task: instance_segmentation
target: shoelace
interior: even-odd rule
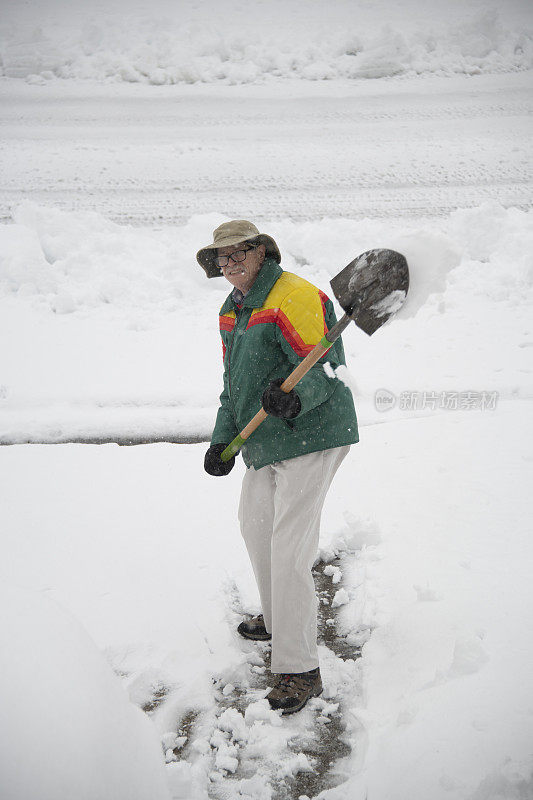
[[[294,687],[294,677],[290,674],[282,674],[278,682],[277,687],[279,691],[283,694],[289,693],[290,689]]]
[[[294,682],[292,674],[282,674],[279,682],[285,685],[290,685]]]
[[[303,683],[307,686],[310,686],[312,683],[312,678],[307,676],[290,674],[282,674],[278,683],[279,688],[283,691],[286,691],[290,688],[296,686],[297,689],[302,689],[302,686],[298,687],[297,681],[301,681]]]

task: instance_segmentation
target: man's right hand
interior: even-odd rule
[[[207,473],[214,476],[223,476],[228,475],[235,463],[235,456],[225,462],[220,459],[221,454],[228,445],[220,443],[211,445],[205,454],[204,463],[204,468]]]

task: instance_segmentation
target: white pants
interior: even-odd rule
[[[258,587],[266,629],[272,633],[272,673],[304,672],[318,667],[317,634],[317,601],[311,568],[317,555],[322,507],[331,482],[340,464],[349,451],[349,445],[321,451],[274,463],[257,470],[252,467],[247,469],[243,480],[239,511],[241,530],[248,551]]]

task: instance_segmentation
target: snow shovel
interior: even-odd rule
[[[341,318],[283,382],[280,388],[287,393],[291,391],[301,379],[331,347],[352,321],[370,336],[387,321],[402,305],[405,300],[409,284],[408,266],[405,257],[396,251],[385,249],[374,249],[365,252],[352,261],[336,276],[330,282],[334,294],[345,313]],[[268,414],[261,408],[246,426],[222,452],[220,458],[225,462],[234,456],[257,427],[267,418]]]

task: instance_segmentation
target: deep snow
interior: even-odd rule
[[[0,671],[2,684],[2,746],[0,750],[0,781],[2,796],[6,800],[38,797],[42,800],[56,800],[74,796],[80,800],[115,797],[133,800],[168,800],[169,796],[157,738],[145,715],[131,704],[119,681],[78,621],[61,608],[34,583],[26,591],[12,587],[12,575],[2,581],[1,593],[2,611]]]
[[[220,392],[222,365],[216,314],[227,292],[221,278],[208,281],[193,259],[196,249],[210,240],[211,230],[224,216],[194,217],[184,226],[159,230],[119,226],[93,213],[68,213],[26,202],[15,211],[14,224],[0,227],[1,257],[2,331],[10,346],[1,352],[0,442],[63,441],[102,438],[209,438]],[[272,222],[264,228],[277,238],[283,253],[283,266],[308,278],[331,295],[329,280],[357,254],[377,245],[404,252],[410,266],[411,284],[408,300],[397,316],[370,338],[354,326],[343,336],[350,368],[340,374],[354,390],[361,424],[464,409],[494,408],[499,400],[532,398],[530,317],[533,232],[530,213],[492,203],[473,209],[457,210],[446,219],[416,226],[377,220],[326,219],[313,222]],[[393,401],[380,405],[382,396]]]
[[[148,7],[114,0],[104,3],[70,2],[67,7],[57,0],[27,0],[23,5],[13,0],[4,0],[0,36],[1,74],[38,82],[59,78],[135,82],[157,85],[200,82],[242,84],[289,78],[307,81],[347,79],[376,79],[400,75],[496,73],[530,69],[533,62],[533,18],[529,6],[521,0],[494,0],[490,5],[480,0],[448,0],[438,5],[421,0],[393,3],[383,0],[370,3],[346,1],[300,3],[296,0],[258,0],[248,9],[237,0],[181,2],[155,0]]]
[[[343,585],[350,599],[339,608],[339,630],[366,644],[351,676],[321,647],[328,703],[341,702],[353,755],[339,773],[350,782],[325,798],[364,798],[368,792],[380,798],[517,798],[530,797],[532,698],[529,631],[533,622],[529,569],[531,554],[530,520],[531,449],[524,434],[530,423],[529,403],[514,401],[491,412],[461,412],[366,427],[336,479],[323,514],[322,555],[326,560],[336,551],[343,555]],[[173,766],[176,797],[205,797],[212,751],[201,743],[212,734],[213,675],[224,685],[247,687],[252,664],[236,643],[226,619],[228,582],[237,584],[245,611],[258,610],[253,580],[235,518],[242,461],[225,480],[215,481],[202,473],[203,445],[155,445],[136,448],[37,445],[2,448],[2,527],[7,558],[3,560],[2,579],[45,594],[72,610],[123,677],[134,702],[144,706],[164,687],[169,695],[152,715],[156,729],[167,743],[188,711],[201,712],[191,743],[198,742],[186,762]],[[255,762],[264,788],[272,774],[265,763],[273,753],[279,767],[288,756],[280,747],[276,722],[265,720]],[[300,718],[284,722],[293,737],[302,737],[322,710],[315,704]],[[235,797],[239,783],[226,788]]]
[[[323,800],[522,800],[533,797],[533,761],[531,539],[531,289],[532,285],[530,8],[525,4],[449,3],[255,4],[255,18],[236,5],[180,4],[181,17],[167,4],[168,26],[157,22],[165,4],[154,4],[152,27],[137,7],[125,18],[118,6],[45,5],[40,32],[34,32],[35,4],[6,4],[0,28],[0,52],[5,76],[1,81],[0,277],[0,442],[59,442],[78,438],[209,437],[222,378],[217,311],[227,291],[221,281],[207,281],[193,257],[223,219],[249,216],[280,242],[284,265],[329,291],[329,280],[357,254],[374,246],[393,247],[408,256],[412,285],[404,310],[370,339],[354,327],[343,336],[350,368],[339,375],[352,386],[362,430],[326,501],[320,553],[331,588],[331,616],[348,660],[320,645],[326,692],[291,720],[269,712],[256,682],[264,667],[256,645],[238,641],[233,630],[241,612],[258,612],[258,599],[236,519],[242,460],[225,480],[211,479],[201,469],[205,444],[143,446],[19,445],[1,448],[0,523],[3,539],[2,702],[8,736],[3,748],[2,794],[15,800],[33,796],[123,798],[166,796],[160,778],[165,758],[168,791],[175,800],[269,800],[315,763],[309,754],[327,726],[340,725],[352,750],[332,771],[341,785],[322,794]],[[262,19],[261,43],[250,50],[245,35]],[[150,714],[152,728],[124,698]],[[356,9],[358,31],[349,26]]]

